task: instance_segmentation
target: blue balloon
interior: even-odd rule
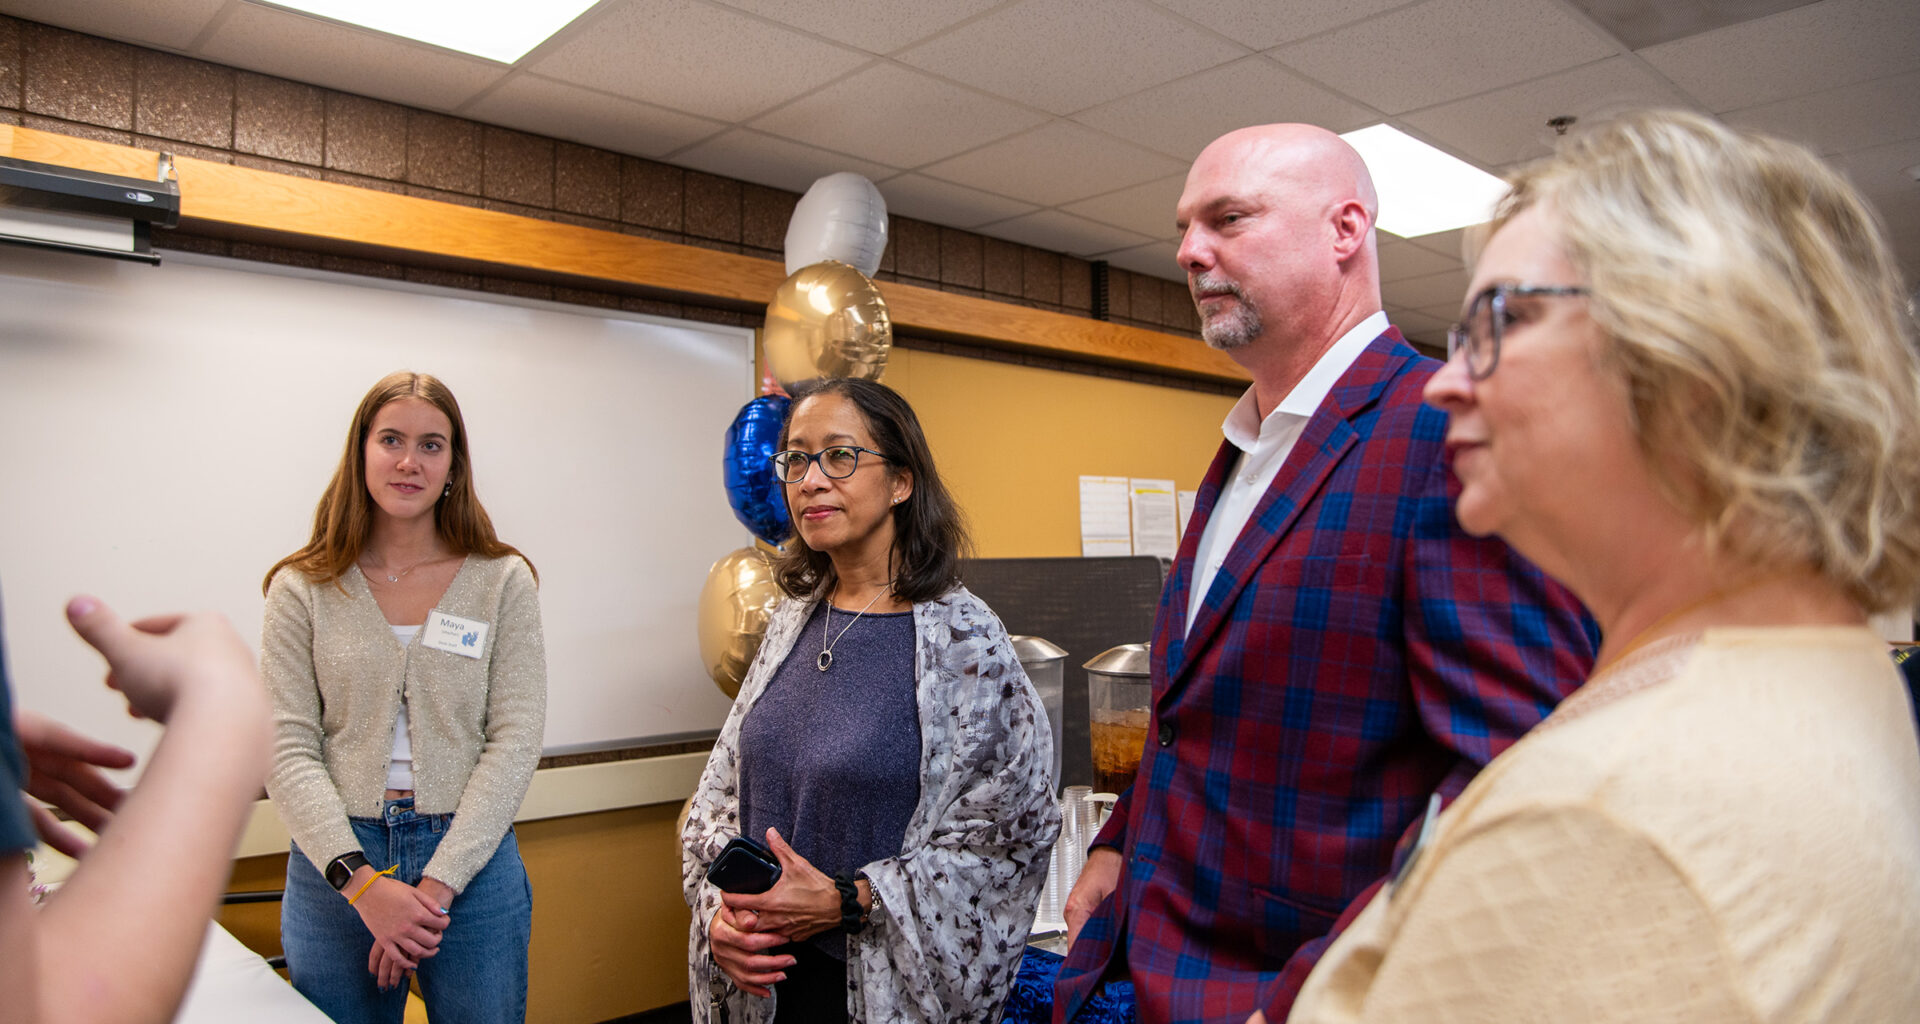
[[[743,406],[726,433],[723,469],[729,503],[736,518],[755,536],[768,544],[779,545],[787,539],[791,531],[790,515],[781,485],[774,476],[770,460],[777,449],[782,427],[790,405],[790,399],[780,395],[765,395],[754,399]]]

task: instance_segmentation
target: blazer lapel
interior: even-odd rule
[[[1223,440],[1195,498],[1195,507],[1163,592],[1159,619],[1154,632],[1155,650],[1163,656],[1169,680],[1173,675],[1173,669],[1180,664],[1186,637],[1185,625],[1190,601],[1194,599],[1191,590],[1199,541],[1240,451],[1232,443]]]
[[[1277,545],[1291,531],[1299,516],[1341,460],[1364,437],[1351,422],[1374,403],[1412,355],[1402,344],[1397,331],[1391,328],[1373,341],[1336,384],[1308,422],[1272,483],[1232,546],[1226,561],[1215,575],[1190,631],[1186,631],[1176,658],[1168,659],[1168,693],[1173,692],[1228,618],[1241,593]],[[1181,552],[1188,571],[1181,583],[1190,588],[1193,569],[1186,544]],[[1184,623],[1184,601],[1178,600],[1182,617],[1173,629]]]

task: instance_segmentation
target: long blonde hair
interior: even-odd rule
[[[1606,359],[1625,381],[1638,441],[1666,495],[1698,522],[1715,552],[1755,565],[1809,564],[1869,611],[1911,605],[1920,581],[1920,362],[1901,278],[1874,213],[1842,177],[1799,145],[1733,130],[1698,114],[1662,111],[1631,115],[1571,138],[1555,156],[1518,171],[1491,228],[1538,204],[1549,206],[1558,219],[1569,257],[1590,287],[1590,310],[1610,340]]]
[[[457,401],[445,383],[430,375],[399,370],[382,378],[363,397],[351,421],[341,459],[316,508],[311,538],[305,546],[275,563],[262,582],[263,594],[281,568],[291,566],[316,583],[338,582],[359,558],[371,531],[373,505],[365,483],[365,447],[375,417],[386,404],[404,398],[418,398],[430,403],[447,417],[453,431],[448,443],[452,454],[447,493],[434,506],[435,530],[456,556],[478,553],[490,557],[513,555],[526,559],[517,549],[500,541],[474,487],[466,427]]]

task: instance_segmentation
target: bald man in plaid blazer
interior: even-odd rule
[[[1108,978],[1131,980],[1142,1022],[1279,1022],[1344,915],[1355,914],[1393,866],[1396,845],[1416,828],[1432,794],[1450,797],[1585,678],[1599,637],[1576,600],[1497,539],[1466,536],[1453,519],[1444,414],[1421,402],[1421,388],[1440,364],[1411,350],[1381,310],[1373,226],[1378,204],[1364,163],[1341,139],[1309,125],[1270,125],[1227,134],[1200,154],[1180,201],[1181,253],[1207,341],[1245,366],[1255,382],[1230,415],[1158,609],[1151,656],[1153,708],[1140,773],[1097,841],[1067,907],[1074,938],[1056,988],[1055,1021],[1069,1021]]]

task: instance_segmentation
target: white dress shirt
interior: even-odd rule
[[[1310,419],[1335,384],[1366,347],[1390,326],[1383,310],[1373,314],[1351,329],[1324,353],[1307,374],[1264,419],[1258,419],[1256,391],[1250,386],[1222,423],[1222,433],[1241,453],[1211,512],[1197,548],[1192,586],[1188,595],[1186,629],[1190,631],[1215,576]]]

